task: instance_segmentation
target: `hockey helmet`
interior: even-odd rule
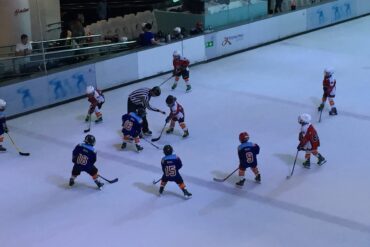
[[[180,52],[176,50],[173,52],[173,57],[176,58],[180,58]]]
[[[6,101],[2,99],[0,99],[0,109],[5,109],[6,105]]]
[[[330,76],[334,73],[334,69],[330,67],[326,68],[325,67],[324,73],[325,75]]]
[[[181,28],[179,27],[175,27],[174,30],[174,32],[179,34],[180,32],[181,34]]]
[[[159,86],[156,86],[152,88],[151,91],[152,95],[155,96],[160,96],[161,92],[161,90]]]
[[[166,99],[166,103],[168,106],[172,106],[175,102],[176,101],[176,97],[172,96],[173,95],[168,95]]]
[[[309,114],[305,113],[301,114],[298,118],[298,122],[301,124],[306,124],[310,123],[311,119],[311,116]]]
[[[171,145],[166,145],[163,147],[163,151],[165,155],[171,155],[173,153],[173,149]]]
[[[146,116],[146,112],[144,108],[138,108],[136,111],[137,115],[141,117],[142,118]]]
[[[96,140],[94,136],[90,134],[89,134],[87,135],[86,136],[84,142],[89,145],[94,146],[96,142]]]
[[[241,132],[239,135],[239,140],[241,143],[245,142],[249,140],[249,134],[248,133],[244,131],[245,132]]]
[[[93,86],[87,86],[86,90],[86,94],[90,94],[94,93],[95,89]]]

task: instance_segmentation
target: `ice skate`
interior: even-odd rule
[[[244,186],[244,184],[246,180],[244,177],[243,179],[242,179],[238,182],[235,184],[238,186],[242,186],[240,187]]]
[[[69,186],[73,186],[75,183],[74,178],[70,178],[69,182]]]
[[[164,189],[165,188],[161,186],[159,190],[159,195],[160,197],[163,193]]]
[[[143,134],[146,136],[151,136],[152,135],[152,131],[148,130],[147,131],[143,131]]]
[[[166,130],[166,133],[169,134],[173,133],[174,129],[175,128],[170,128]]]
[[[87,115],[85,119],[85,122],[88,122],[90,119],[90,115]]]
[[[101,190],[104,185],[104,183],[99,181],[100,180],[94,180],[94,181],[98,187],[98,189],[100,189]]]
[[[186,90],[186,92],[190,92],[191,90],[191,86],[189,85],[187,85]]]
[[[257,183],[261,183],[261,175],[259,174],[255,176],[255,180]]]
[[[4,152],[8,149],[4,148],[1,144],[0,146],[0,152]]]
[[[318,156],[318,160],[317,164],[320,166],[326,163],[327,162],[324,157],[320,154]]]
[[[334,107],[330,110],[329,115],[337,115],[337,111],[336,107]]]
[[[123,142],[121,146],[121,148],[122,150],[126,148],[127,144],[126,142]]]
[[[184,196],[186,199],[190,199],[192,196],[192,194],[185,189],[183,189]]]
[[[302,167],[309,169],[310,167],[310,159],[305,160],[302,164],[304,166]]]
[[[177,83],[174,83],[171,88],[173,90],[175,90],[177,86]]]
[[[137,152],[139,152],[143,150],[144,148],[138,144],[135,145],[136,147]]]
[[[100,123],[104,120],[102,119],[104,118],[100,117],[94,121],[96,122],[94,123]]]
[[[189,131],[187,130],[185,130],[183,136],[181,137],[185,138],[189,136]]]

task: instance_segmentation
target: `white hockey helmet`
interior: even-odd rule
[[[331,67],[327,67],[329,68],[325,68],[324,73],[331,76],[334,72],[334,69]]]
[[[311,122],[311,116],[309,114],[305,113],[304,113],[300,115],[299,114],[298,121],[300,124],[307,124]]]
[[[179,27],[175,27],[174,30],[175,33],[181,33],[181,28]]]
[[[176,57],[180,57],[180,55],[179,51],[175,50],[173,53],[173,56]]]
[[[0,99],[0,109],[5,109],[6,105],[6,101],[2,99]]]
[[[95,89],[93,86],[87,86],[86,90],[86,94],[90,94],[94,93]]]

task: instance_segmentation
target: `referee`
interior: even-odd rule
[[[149,102],[152,96],[156,97],[160,96],[161,92],[161,91],[160,87],[156,86],[151,89],[149,88],[144,88],[138,89],[132,92],[128,97],[127,109],[128,113],[133,112],[137,112],[138,109],[147,109],[164,114],[166,113],[162,111],[151,106],[150,106]],[[146,116],[142,117],[143,122],[142,124],[142,128],[144,135],[150,136],[152,133],[149,129],[148,121],[147,120],[147,119]]]

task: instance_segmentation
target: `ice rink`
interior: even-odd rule
[[[160,161],[163,156],[162,152],[142,140],[144,151],[137,153],[130,149],[121,152],[121,115],[125,113],[128,93],[138,88],[158,85],[169,76],[165,75],[105,93],[106,102],[102,109],[104,122],[98,125],[92,124],[91,133],[96,136],[98,156],[97,166],[101,175],[110,178],[118,177],[120,182],[105,185],[102,191],[98,191],[90,176],[83,174],[77,178],[75,186],[69,189],[68,182],[72,168],[71,156],[73,148],[84,139],[85,117],[88,107],[87,98],[8,121],[10,133],[22,151],[31,153],[30,157],[19,156],[6,136],[4,145],[9,151],[0,154],[1,194],[0,211],[0,245],[4,247],[79,247],[83,246],[98,247],[189,247],[194,246],[231,247],[325,247],[330,246],[370,247],[370,151],[369,147],[370,105],[370,37],[369,32],[370,20],[369,16],[277,43],[193,67],[189,76],[194,90],[186,95],[183,81],[173,93],[169,82],[162,86],[162,95],[151,100],[152,105],[168,112],[164,99],[172,93],[184,107],[190,138],[182,139],[182,132],[177,124],[173,135],[163,134],[157,145],[171,144],[184,165],[181,172],[188,189],[193,195],[193,199],[185,200],[180,189],[173,183],[168,183],[163,196],[157,197],[159,184],[153,186],[152,181],[161,177]],[[259,167],[263,183],[257,184],[251,171],[247,170],[247,182],[243,189],[234,186],[238,178],[237,173],[224,183],[213,182],[214,177],[224,177],[238,166],[236,149],[239,144],[238,136],[241,131],[248,131],[251,141],[260,144]],[[305,112],[310,113],[321,140],[320,152],[329,161],[321,167],[315,164],[317,158],[311,157],[311,169],[303,169],[304,153],[300,152],[292,179],[286,179],[292,168],[298,142],[299,125],[297,121],[298,115]],[[318,123],[317,107],[321,101],[323,70],[329,66],[334,67],[337,84],[336,104],[339,116],[329,116],[327,104],[322,117],[322,122]],[[148,118],[153,137],[157,137],[165,122],[165,116],[149,111]]]

